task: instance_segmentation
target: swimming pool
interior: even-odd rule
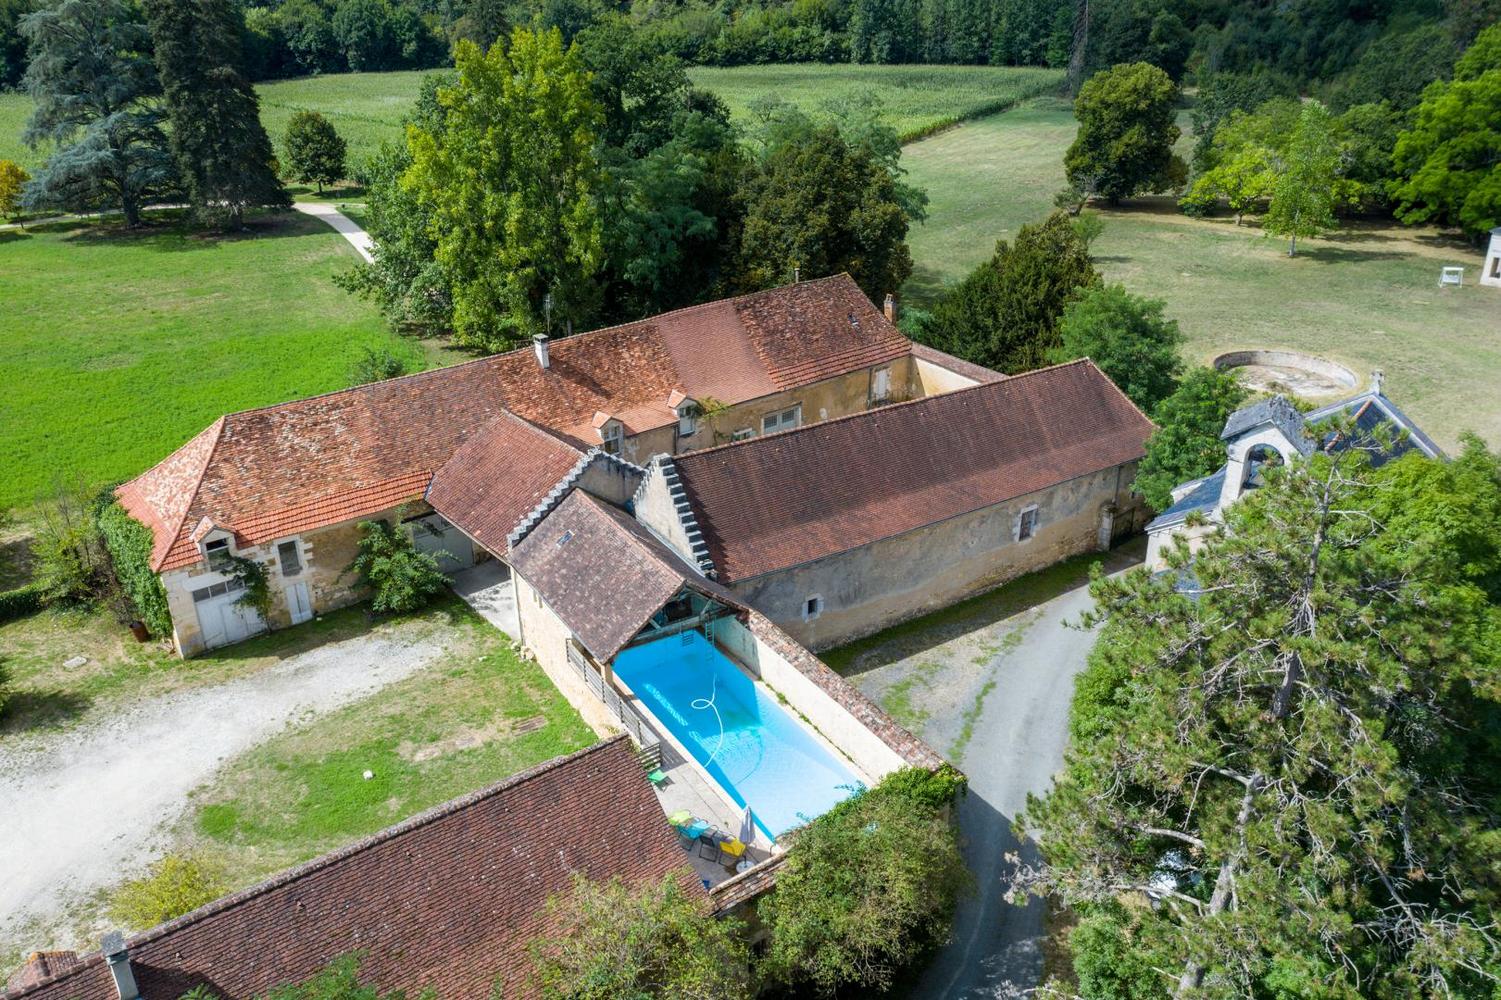
[[[756,684],[698,631],[690,631],[625,650],[614,659],[614,672],[741,807],[750,806],[757,825],[772,839],[828,810],[860,787],[860,781],[766,690]]]

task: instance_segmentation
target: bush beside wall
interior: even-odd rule
[[[0,623],[6,622],[21,618],[37,612],[43,606],[45,588],[40,584],[35,583],[0,593]]]
[[[117,579],[134,606],[136,613],[152,635],[158,637],[170,634],[172,627],[166,594],[159,578],[149,565],[153,541],[151,531],[134,518],[115,500],[101,508],[97,516],[97,524],[111,557]]]

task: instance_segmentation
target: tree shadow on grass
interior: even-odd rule
[[[181,214],[171,217],[156,215],[139,227],[130,228],[117,221],[91,223],[83,221],[57,224],[74,230],[68,241],[79,245],[138,246],[165,253],[191,252],[217,249],[221,245],[253,240],[289,238],[333,234],[333,230],[322,222],[292,211],[255,214],[246,220],[243,228],[233,231],[220,231],[194,228]]]
[[[34,238],[35,232],[11,229],[13,230],[0,230],[0,245],[11,243],[17,243]]]
[[[1303,248],[1298,251],[1298,255],[1314,262],[1326,264],[1344,264],[1409,258],[1410,254],[1395,250],[1365,250],[1328,245]]]
[[[907,304],[920,308],[930,308],[950,288],[950,283],[939,270],[928,264],[916,263],[911,275],[903,285],[901,291]]]
[[[59,727],[78,717],[90,707],[93,699],[79,692],[59,690],[31,690],[23,689],[12,692],[5,701],[4,712],[0,716],[0,735],[14,735],[23,732]]]

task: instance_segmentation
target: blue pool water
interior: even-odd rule
[[[628,649],[615,658],[613,670],[738,804],[750,807],[757,825],[771,838],[820,815],[850,795],[860,784],[851,771],[812,736],[799,721],[720,652],[700,632],[690,631]]]

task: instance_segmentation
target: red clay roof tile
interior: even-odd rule
[[[190,530],[205,516],[220,526],[233,525],[237,537],[249,545],[372,514],[423,494],[431,477],[470,438],[507,410],[580,447],[599,444],[594,415],[607,412],[633,435],[678,419],[667,401],[675,391],[732,404],[900,355],[910,347],[845,274],[686,309],[557,341],[549,347],[550,367],[542,369],[531,348],[222,418],[162,462],[117,490],[122,504],[154,532],[152,567],[159,571],[189,566],[200,558]]]
[[[767,436],[678,456],[674,461],[721,581],[741,580],[820,558],[1140,458],[1152,426],[1148,419],[1087,359]]]

